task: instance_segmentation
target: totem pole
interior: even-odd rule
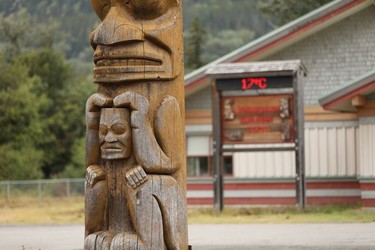
[[[86,106],[87,131],[86,138],[86,165],[87,171],[85,201],[85,249],[109,249],[113,250],[128,249],[188,249],[186,207],[186,175],[184,125],[183,45],[182,40],[182,0],[90,0],[92,7],[102,21],[89,37],[94,53],[94,82],[98,84],[97,92],[88,99]]]

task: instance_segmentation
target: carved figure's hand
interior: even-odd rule
[[[86,182],[89,186],[91,189],[98,181],[103,180],[106,178],[105,172],[102,167],[101,167],[97,165],[92,165],[88,167],[86,171]]]
[[[178,136],[183,132],[179,106],[175,98],[171,96],[164,97],[162,102],[157,110],[155,120],[155,132],[151,125],[149,118],[149,102],[147,98],[134,92],[127,91],[114,98],[113,103],[114,107],[130,107],[131,111],[131,121],[133,145],[133,152],[138,164],[141,165],[145,172],[151,174],[172,174],[180,167],[181,157],[175,154],[181,154],[182,150],[180,145],[183,140]],[[166,154],[166,152],[173,157],[173,162]]]
[[[148,178],[144,170],[141,166],[137,166],[137,167],[130,169],[126,174],[126,176],[125,176],[128,182],[131,186],[134,190],[135,189],[145,182],[146,182]]]
[[[118,96],[114,98],[113,103],[115,107],[130,107],[132,111],[131,118],[132,129],[133,128],[139,128],[145,126],[148,121],[146,117],[147,117],[149,108],[149,102],[146,97],[143,96],[131,91],[127,91],[129,92],[125,92]]]
[[[99,125],[100,111],[101,108],[109,107],[112,106],[112,100],[111,98],[104,95],[103,94],[95,93],[89,97],[86,103],[86,114],[87,126],[89,129],[93,129],[97,130]]]

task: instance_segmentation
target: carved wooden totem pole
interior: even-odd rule
[[[184,124],[183,46],[182,39],[182,0],[90,0],[94,10],[102,21],[90,37],[91,45],[94,50],[94,82],[98,84],[97,92],[88,99],[86,107],[87,130],[86,145],[86,164],[87,170],[85,204],[85,249],[109,249],[113,250],[128,249],[188,249],[186,207],[186,178]]]

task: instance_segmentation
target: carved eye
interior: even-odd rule
[[[111,5],[111,0],[90,0],[90,2],[95,12],[101,20],[103,20],[105,16],[106,16],[110,9]]]
[[[118,123],[119,124],[114,124],[112,127],[113,132],[118,135],[120,135],[126,132],[127,128],[124,124]]]
[[[167,12],[168,9],[172,7],[176,6],[176,0],[127,0],[127,5],[133,13],[136,16],[145,19],[152,19],[160,16]]]
[[[100,125],[99,129],[99,133],[103,135],[107,135],[108,133],[108,127],[104,125]]]

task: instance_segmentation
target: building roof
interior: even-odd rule
[[[360,96],[367,96],[373,94],[375,91],[375,70],[367,73],[350,82],[344,86],[334,90],[326,95],[320,98],[319,101],[320,105],[325,109],[339,111],[356,111],[356,107],[352,102],[353,98]]]
[[[229,64],[219,64],[211,67],[206,71],[206,75],[213,77],[231,77],[231,75],[246,74],[246,75],[254,73],[264,73],[268,75],[292,75],[296,72],[302,70],[306,75],[307,71],[306,69],[300,60],[285,60],[281,61],[276,61],[254,62],[241,63]]]
[[[209,85],[209,82],[205,73],[212,66],[224,63],[230,63],[251,61],[260,60],[277,52],[327,27],[332,25],[349,16],[373,4],[373,0],[336,0],[313,11],[249,43],[190,73],[185,76],[185,91],[187,96],[200,90]]]

